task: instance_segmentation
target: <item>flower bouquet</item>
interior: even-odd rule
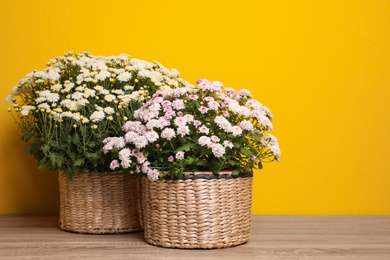
[[[104,152],[116,156],[110,165],[112,171],[120,168],[147,175],[149,180],[144,179],[146,208],[145,219],[145,238],[148,243],[165,247],[194,248],[219,248],[241,244],[249,240],[251,212],[252,170],[258,168],[262,168],[264,162],[279,161],[280,151],[277,139],[267,132],[273,129],[271,121],[273,117],[269,109],[253,98],[248,90],[237,91],[231,88],[224,89],[222,83],[215,81],[199,80],[197,88],[191,86],[175,89],[157,91],[150,100],[134,113],[134,120],[127,121],[123,126],[124,133],[120,136],[115,136],[104,139]]]
[[[178,70],[168,70],[159,63],[151,63],[124,55],[105,57],[92,55],[88,53],[77,54],[68,53],[62,57],[58,57],[48,62],[48,67],[41,71],[34,71],[26,75],[12,90],[12,94],[7,97],[7,102],[14,102],[13,107],[17,114],[16,120],[23,134],[22,139],[27,142],[26,152],[35,156],[39,163],[39,167],[65,171],[70,178],[75,171],[107,172],[110,158],[103,156],[101,139],[120,133],[123,123],[133,117],[134,110],[138,108],[157,90],[183,87],[190,85],[180,78]]]
[[[157,62],[149,62],[123,55],[106,57],[92,55],[86,52],[77,54],[70,52],[49,61],[46,68],[40,71],[36,70],[26,75],[12,90],[12,94],[7,97],[7,101],[13,103],[13,109],[16,113],[15,119],[22,133],[22,139],[27,143],[25,151],[36,158],[40,168],[47,168],[60,171],[60,224],[63,229],[80,232],[95,233],[114,233],[131,231],[131,227],[118,228],[118,223],[122,223],[121,219],[130,219],[122,216],[131,211],[140,211],[140,207],[135,204],[140,193],[138,184],[129,184],[129,179],[135,176],[111,171],[109,167],[111,159],[103,155],[102,140],[109,136],[121,134],[122,124],[133,117],[134,110],[140,107],[156,90],[185,87],[189,87],[188,83],[180,78],[177,69],[169,70]],[[118,209],[118,217],[111,211],[96,206],[97,212],[86,212],[86,205],[79,201],[105,201]],[[123,196],[129,197],[133,204],[123,200]],[[92,194],[93,198],[89,198],[84,194]],[[82,205],[80,209],[74,207]]]
[[[124,135],[116,137],[109,137],[104,140],[104,152],[118,151],[118,159],[113,160],[110,165],[112,171],[119,168],[132,169],[136,173],[145,173],[151,181],[167,176],[171,178],[182,178],[185,171],[211,170],[215,175],[224,170],[231,170],[233,176],[250,172],[255,168],[263,168],[263,163],[280,159],[280,151],[277,140],[273,135],[265,133],[273,128],[271,121],[273,117],[269,109],[257,101],[252,99],[251,93],[247,90],[236,91],[231,88],[226,88],[224,93],[221,82],[212,82],[205,80],[198,80],[198,88],[192,87],[157,91],[151,100],[147,101],[141,108],[134,113],[135,120],[129,120],[123,125]]]

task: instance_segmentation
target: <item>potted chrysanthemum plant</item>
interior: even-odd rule
[[[237,91],[231,88],[224,88],[222,83],[215,81],[199,80],[197,87],[190,86],[178,89],[158,90],[149,101],[134,113],[135,118],[126,122],[123,126],[123,135],[110,137],[104,140],[104,152],[117,157],[109,164],[112,169],[127,169],[135,173],[142,173],[148,177],[144,179],[145,208],[145,238],[148,243],[165,247],[192,248],[219,248],[242,244],[249,240],[251,225],[251,202],[253,169],[262,169],[264,162],[279,161],[280,151],[276,137],[269,133],[273,128],[272,122],[273,117],[269,109],[253,98],[248,90]]]
[[[26,152],[34,156],[38,162],[39,167],[59,171],[60,193],[60,227],[65,230],[83,233],[120,233],[142,229],[141,205],[139,205],[140,187],[138,179],[135,175],[125,174],[120,171],[112,171],[108,166],[111,159],[103,154],[102,140],[107,137],[121,133],[122,125],[128,120],[133,118],[134,110],[140,107],[156,90],[187,87],[188,83],[180,78],[177,69],[170,70],[157,62],[150,62],[130,57],[124,54],[117,56],[94,56],[87,52],[81,53],[68,52],[63,56],[57,57],[49,61],[46,68],[42,70],[35,70],[25,76],[12,90],[12,94],[7,97],[7,101],[12,103],[14,117],[22,133],[22,138],[26,143]]]

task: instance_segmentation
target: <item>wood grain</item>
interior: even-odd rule
[[[232,259],[324,259],[367,259],[390,260],[390,216],[353,216],[349,217],[339,216],[304,217],[286,216],[253,216],[252,234],[248,243],[235,247],[223,249],[201,250],[168,249],[150,245],[144,242],[143,232],[115,235],[85,235],[63,231],[58,228],[58,216],[25,216],[4,215],[0,217],[0,259],[154,259],[172,260],[179,259],[221,259],[225,260]]]

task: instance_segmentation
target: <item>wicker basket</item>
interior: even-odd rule
[[[209,172],[200,172],[195,174],[191,173],[186,173],[183,179],[175,180],[160,180],[152,183],[145,177],[143,177],[145,210],[144,215],[144,234],[146,242],[159,246],[173,248],[221,248],[234,246],[242,244],[249,240],[251,228],[252,186],[252,173],[239,177],[233,177],[229,174],[216,176]]]
[[[80,233],[99,234],[113,234],[131,232],[143,230],[143,217],[142,194],[141,190],[142,184],[142,178],[134,175],[117,172],[97,173],[93,172],[77,173],[73,174],[72,180],[68,179],[65,173],[61,172],[59,174],[60,198],[60,228],[64,230]]]

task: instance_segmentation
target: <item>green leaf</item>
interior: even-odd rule
[[[87,153],[86,156],[87,158],[92,159],[97,159],[99,157],[98,154],[99,153]]]
[[[80,158],[76,160],[75,161],[73,165],[76,167],[84,165],[85,160],[83,159],[85,158]]]
[[[178,148],[177,148],[175,152],[184,151],[190,151],[192,147],[193,149],[194,145],[193,143],[187,143],[182,146]]]
[[[254,153],[249,150],[243,149],[241,149],[241,153],[249,157],[254,156]]]
[[[56,165],[56,162],[57,158],[55,153],[50,153],[49,156],[50,161],[51,165]]]
[[[237,170],[233,170],[231,174],[233,176],[237,176],[239,174],[239,170],[235,169]]]
[[[77,145],[78,143],[79,145],[80,141],[78,135],[79,134],[74,134],[72,139],[72,143]]]
[[[38,167],[39,169],[43,169],[47,167],[46,158],[44,158],[40,160],[39,163]]]
[[[49,153],[50,149],[50,146],[47,144],[46,144],[42,146],[42,152],[45,154]]]
[[[263,165],[261,161],[260,161],[257,165],[259,169],[263,169]]]
[[[218,160],[213,160],[209,165],[210,169],[214,174],[218,174],[222,169],[221,170],[221,165]]]
[[[28,143],[25,148],[25,152],[26,154],[30,154],[32,150],[32,144],[30,143]]]
[[[252,135],[254,139],[258,142],[262,141],[261,140],[261,136],[253,134],[254,135]]]

